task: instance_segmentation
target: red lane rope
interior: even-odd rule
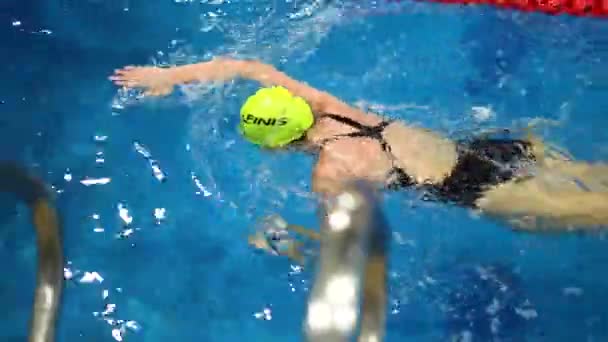
[[[497,6],[503,8],[512,9],[530,12],[541,12],[552,15],[567,14],[578,16],[601,17],[608,18],[608,0],[417,0],[422,2],[428,1],[433,2],[453,4],[462,4],[471,5],[484,4]],[[394,0],[390,2],[400,2]]]

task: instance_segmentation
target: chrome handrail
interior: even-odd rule
[[[321,245],[317,272],[308,303],[304,327],[305,336],[307,341],[323,342],[348,341],[359,331],[358,341],[371,342],[383,341],[385,328],[386,288],[386,262],[389,230],[371,186],[361,182],[352,184],[335,197],[325,202],[322,208]]]
[[[32,217],[37,237],[38,260],[35,292],[32,316],[29,329],[29,342],[53,342],[55,338],[55,327],[63,286],[63,258],[59,220],[55,209],[52,205],[45,185],[37,179],[31,176],[23,169],[9,162],[0,162],[0,191],[13,193],[21,200],[27,203],[32,213]]]

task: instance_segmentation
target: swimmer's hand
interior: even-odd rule
[[[129,66],[116,70],[109,79],[117,85],[132,88],[141,88],[145,90],[145,95],[158,96],[163,96],[171,93],[176,85],[197,82],[223,82],[234,79],[244,72],[243,62],[226,58],[216,58],[210,61],[186,65],[167,68],[151,67],[139,67]]]
[[[171,69],[154,67],[140,67],[128,66],[121,69],[115,70],[114,74],[109,78],[115,85],[131,88],[139,88],[143,89],[145,95],[154,96],[164,96],[170,94],[176,84]]]

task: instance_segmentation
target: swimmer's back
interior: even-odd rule
[[[426,182],[439,183],[448,175],[456,163],[457,159],[456,145],[452,142],[439,134],[408,125],[400,121],[393,121],[383,130],[382,134],[390,148],[390,154],[385,153],[381,150],[368,145],[377,143],[368,139],[350,139],[347,144],[342,143],[325,144],[324,149],[342,154],[342,159],[353,159],[357,161],[352,167],[360,168],[362,164],[373,179],[377,173],[389,173],[392,164],[402,169],[417,182],[422,183]],[[317,146],[335,136],[352,133],[355,129],[335,120],[323,118],[323,114],[317,114],[317,121],[307,135],[308,140]],[[340,105],[338,106],[328,106],[327,111],[352,120],[366,126],[376,126],[384,121],[379,115],[364,112],[354,107]],[[341,112],[335,112],[338,108]]]

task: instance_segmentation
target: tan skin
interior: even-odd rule
[[[575,162],[548,155],[538,141],[534,150],[538,160],[535,177],[510,181],[487,189],[476,203],[476,207],[485,214],[506,219],[516,227],[533,230],[590,229],[608,225],[608,165]],[[322,140],[353,131],[351,127],[327,118],[320,119],[317,115],[321,113],[336,113],[367,125],[375,125],[383,121],[379,116],[361,111],[330,94],[293,79],[269,65],[256,61],[220,58],[206,62],[169,68],[145,67],[126,67],[116,71],[110,78],[116,85],[143,89],[149,96],[163,96],[171,93],[176,85],[198,82],[224,82],[239,78],[254,80],[265,86],[279,85],[288,89],[295,95],[304,98],[310,105],[317,119],[306,135],[306,143],[316,148]],[[312,175],[313,190],[321,194],[330,195],[336,193],[346,181],[361,179],[386,185],[388,174],[393,165],[389,156],[376,140],[365,138],[341,138],[323,145]],[[400,167],[419,183],[427,182],[438,184],[449,175],[457,161],[456,144],[437,133],[395,122],[385,129],[383,136],[390,145],[395,165]]]
[[[255,248],[267,251],[268,252],[278,252],[287,257],[293,261],[303,265],[306,263],[306,258],[302,251],[304,244],[300,241],[302,237],[311,241],[320,241],[321,235],[316,231],[297,225],[288,225],[285,229],[298,235],[300,239],[291,239],[288,241],[289,247],[286,251],[274,251],[264,235],[264,232],[260,231],[250,235],[248,238],[248,243]]]

